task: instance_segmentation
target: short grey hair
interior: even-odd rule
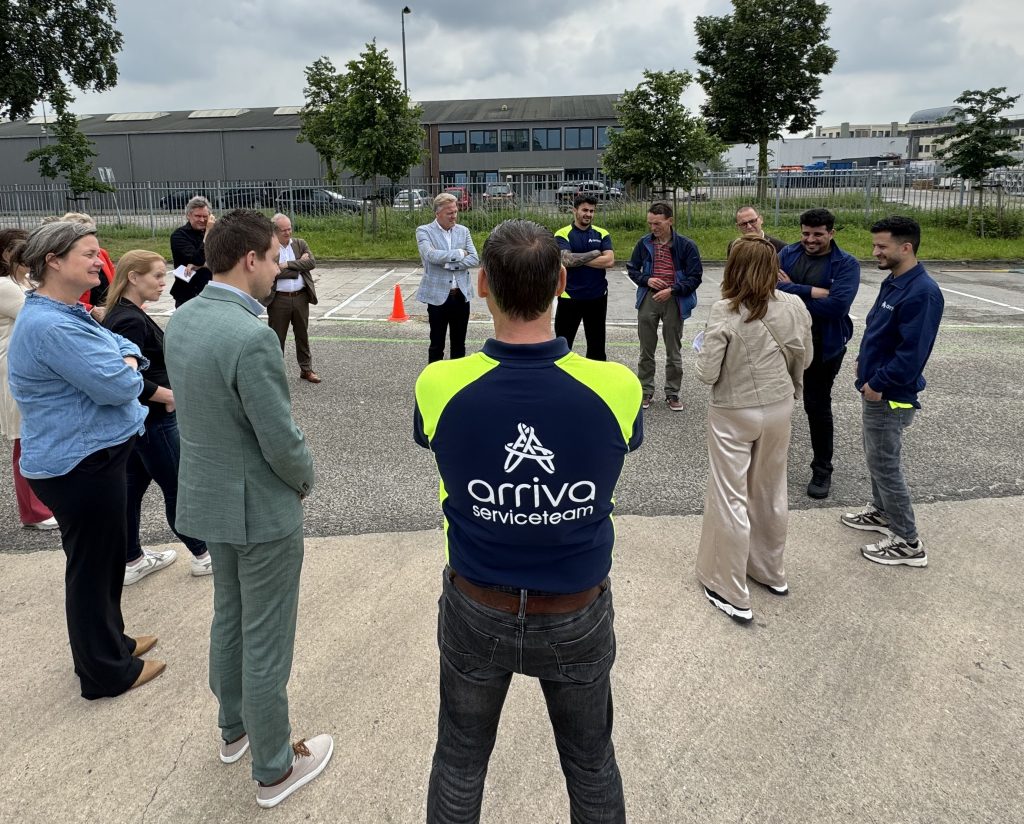
[[[29,269],[32,279],[41,284],[45,281],[48,255],[64,257],[78,241],[87,235],[96,235],[96,228],[94,224],[65,221],[56,221],[43,225],[32,231],[20,253],[20,261]]]
[[[202,208],[212,209],[210,202],[205,196],[193,196],[188,202],[186,208],[186,215],[191,213],[196,210]]]
[[[435,214],[450,203],[457,203],[457,199],[453,194],[446,192],[442,192],[435,197],[433,201],[433,209]]]
[[[278,212],[272,216],[271,221],[276,230],[277,224],[280,219],[286,219],[290,221],[290,217],[284,213]]]

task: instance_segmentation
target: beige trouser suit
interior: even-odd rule
[[[799,297],[776,292],[763,319],[748,322],[747,307],[740,305],[738,313],[731,310],[729,301],[720,300],[712,306],[696,368],[698,379],[712,386],[707,435],[709,470],[701,538],[695,566],[700,583],[741,609],[750,607],[746,577],[774,586],[786,585],[783,557],[788,522],[787,459],[794,399],[801,397],[803,373],[813,356],[809,315]]]

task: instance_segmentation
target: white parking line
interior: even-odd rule
[[[348,298],[337,306],[333,308],[319,318],[321,320],[329,318],[336,312],[344,308],[357,298],[394,273],[396,269],[390,269],[381,276]]]
[[[966,293],[940,286],[939,288],[945,292],[981,301],[1019,312],[1024,312],[1024,308],[1018,307]]]

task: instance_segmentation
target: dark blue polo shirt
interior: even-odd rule
[[[585,265],[578,267],[567,268],[567,278],[566,291],[559,297],[583,300],[589,300],[603,297],[608,289],[606,270]],[[560,249],[578,253],[582,253],[596,250],[605,251],[613,249],[610,233],[603,229],[593,225],[587,230],[580,230],[574,223],[555,231],[555,237]]]

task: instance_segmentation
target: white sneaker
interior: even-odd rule
[[[212,565],[212,559],[208,552],[202,557],[191,556],[190,567],[190,574],[195,577],[207,576],[213,574]]]
[[[291,770],[287,778],[275,785],[265,786],[257,782],[257,803],[262,808],[274,807],[294,792],[314,779],[321,773],[331,759],[334,743],[331,735],[321,734],[307,740],[300,740],[293,745],[294,756]]]
[[[136,583],[151,573],[159,570],[171,564],[176,560],[177,554],[175,550],[159,551],[144,549],[142,557],[135,565],[126,564],[123,585],[128,586]]]
[[[25,528],[44,531],[58,528],[58,524],[55,518],[51,516],[51,517],[39,522],[27,524],[24,525]]]

